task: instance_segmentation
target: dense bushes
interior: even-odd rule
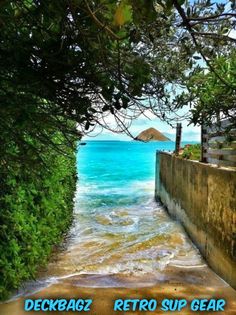
[[[10,291],[19,287],[22,281],[34,277],[38,267],[45,263],[52,249],[52,246],[59,241],[71,222],[73,205],[73,196],[75,188],[76,175],[75,172],[75,148],[61,145],[63,149],[60,153],[56,151],[50,146],[35,142],[34,144],[40,152],[40,156],[41,162],[29,160],[24,161],[24,157],[21,157],[21,162],[17,160],[5,161],[1,158],[1,163],[7,163],[1,167],[0,182],[0,207],[1,205],[0,215],[0,299],[7,298]],[[17,152],[16,157],[19,153],[16,145],[12,142],[8,149]],[[57,134],[54,138],[58,143],[58,138],[63,143],[64,140],[62,135]],[[29,152],[24,156],[29,158]]]
[[[67,78],[68,70],[58,66],[59,73],[55,73],[55,67],[51,65],[45,56],[49,56],[53,63],[63,59],[61,55],[55,56],[52,51],[55,44],[56,49],[56,40],[53,34],[46,39],[42,32],[42,42],[37,35],[40,44],[31,42],[32,36],[32,26],[22,16],[22,22],[14,20],[13,9],[14,3],[6,3],[6,8],[1,10],[1,17],[5,16],[0,35],[0,175],[0,299],[4,299],[26,279],[33,278],[39,266],[45,263],[53,247],[61,238],[71,220],[73,207],[72,203],[75,186],[75,149],[74,145],[80,134],[75,127],[75,117],[79,111],[70,111],[66,97],[70,92],[63,88],[72,78]],[[33,53],[33,49],[42,53],[40,59]],[[33,15],[27,14],[26,18],[34,19]],[[80,98],[73,97],[74,101]],[[20,2],[24,6],[25,2]]]
[[[195,144],[193,145],[186,145],[183,150],[182,155],[181,153],[182,158],[184,158],[192,160],[197,160],[199,161],[201,157],[201,145],[199,144]]]

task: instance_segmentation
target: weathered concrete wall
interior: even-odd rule
[[[218,274],[233,287],[236,289],[236,171],[227,169],[218,168],[205,164],[188,160],[184,160],[166,153],[161,153],[157,157],[156,196],[167,208],[170,214],[181,221],[187,232],[214,271]]]

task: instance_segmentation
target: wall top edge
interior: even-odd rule
[[[184,159],[178,156],[175,156],[173,153],[164,151],[158,151],[156,152],[162,156],[167,156],[172,158],[173,159],[182,161],[182,162],[196,165],[197,164],[207,168],[217,169],[220,171],[225,171],[229,172],[234,173],[236,174],[236,168],[230,167],[219,166],[215,164],[205,163],[198,161],[194,160]]]

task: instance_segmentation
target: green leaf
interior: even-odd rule
[[[199,56],[194,56],[192,57],[196,60],[198,60],[203,59]]]
[[[170,11],[173,7],[173,1],[171,0],[167,0],[166,3],[166,7],[167,11]]]
[[[131,21],[132,21],[132,6],[128,4],[126,4],[126,1],[121,1],[121,2],[117,8],[116,12],[115,13],[114,21],[115,25],[122,26],[127,23]]]
[[[189,6],[187,9],[187,16],[190,17],[191,12],[191,8]]]
[[[185,0],[178,0],[179,5],[181,5],[182,6],[185,2]]]

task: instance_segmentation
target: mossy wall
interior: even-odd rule
[[[156,191],[156,196],[167,208],[170,214],[180,221],[211,267],[217,273],[233,287],[236,288],[236,170],[223,168],[214,167],[210,165],[188,160],[182,159],[166,153],[157,153],[157,162]]]

